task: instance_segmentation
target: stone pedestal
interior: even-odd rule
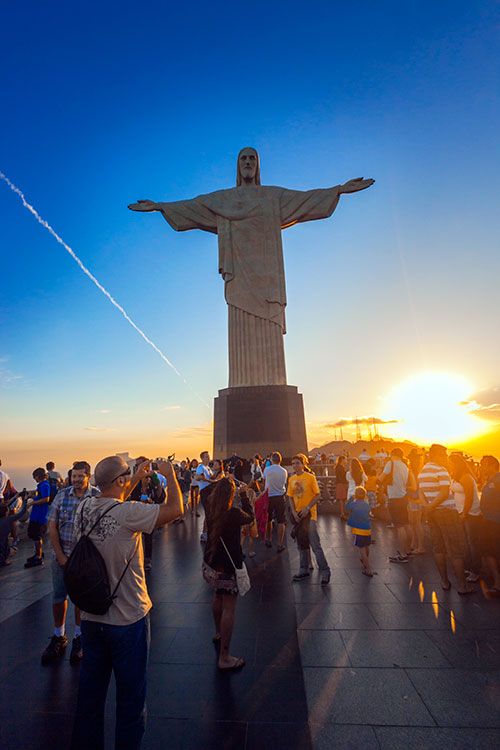
[[[307,453],[307,444],[303,400],[296,387],[287,385],[273,385],[271,386],[245,386],[222,389],[214,400],[214,457],[225,458],[235,454],[248,459],[257,452],[264,456],[272,450],[277,450],[288,459],[298,452]]]

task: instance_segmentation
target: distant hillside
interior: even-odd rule
[[[381,450],[389,453],[393,448],[398,447],[402,449],[406,456],[412,448],[420,447],[410,441],[398,441],[387,438],[381,438],[378,440],[362,440],[355,442],[351,442],[346,440],[340,441],[331,441],[319,447],[310,449],[308,454],[313,457],[318,453],[325,453],[327,456],[331,454],[338,455],[348,452],[350,456],[356,457],[365,449],[372,455]]]

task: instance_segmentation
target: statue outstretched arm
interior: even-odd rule
[[[352,179],[343,184],[338,186],[339,192],[341,194],[346,194],[360,191],[366,189],[375,183],[375,180],[371,178],[365,178],[361,177]]]
[[[213,233],[217,233],[217,215],[207,207],[204,202],[202,197],[192,199],[183,201],[167,202],[156,202],[149,200],[140,200],[127,206],[130,210],[140,212],[152,212],[156,211],[160,212],[173,229],[177,231],[183,231],[197,229]]]
[[[145,199],[136,201],[138,202],[130,204],[129,203],[128,208],[133,211],[144,212],[150,212],[160,210],[160,206],[153,201]]]
[[[314,220],[328,218],[335,211],[341,195],[360,191],[369,187],[374,183],[373,179],[356,178],[343,184],[328,188],[323,188],[306,191],[298,191],[281,188],[280,203],[281,225],[283,229],[292,226],[297,223]]]

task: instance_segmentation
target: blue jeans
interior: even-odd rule
[[[309,527],[309,544],[314,554],[320,571],[323,572],[331,572],[322,548],[317,528],[317,522],[311,519],[310,518]],[[309,550],[299,550],[300,562],[300,573],[309,573]]]
[[[116,711],[115,750],[135,750],[140,747],[145,728],[146,716],[146,673],[150,639],[149,615],[132,624],[125,626],[117,626],[86,620],[82,621],[82,637],[83,657],[81,668],[76,716],[71,747],[75,750],[104,750],[104,710],[110,678],[113,670],[116,683]]]

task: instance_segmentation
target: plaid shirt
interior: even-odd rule
[[[66,556],[70,556],[76,541],[74,538],[74,524],[76,511],[81,502],[88,498],[93,497],[99,494],[99,490],[95,487],[89,485],[82,498],[76,497],[72,486],[63,489],[59,491],[50,506],[48,521],[54,521],[58,530],[61,547]]]

